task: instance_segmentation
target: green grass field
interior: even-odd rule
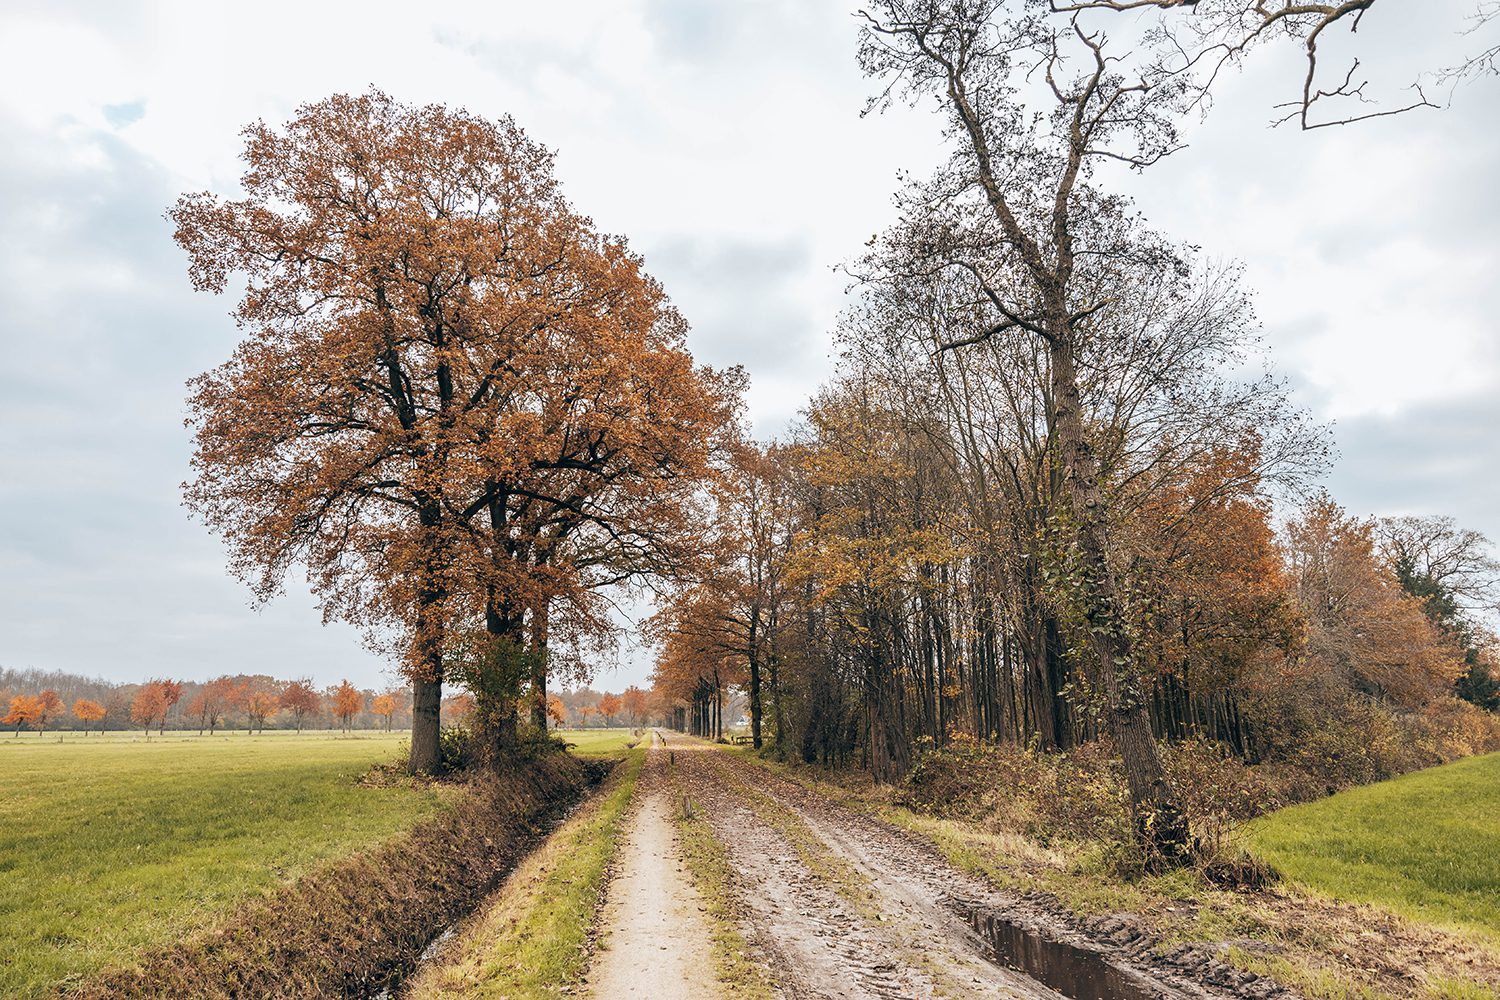
[[[235,902],[277,886],[315,864],[395,835],[440,808],[440,792],[412,787],[362,787],[356,781],[374,762],[395,756],[404,734],[361,733],[352,737],[312,732],[206,738],[174,736],[145,742],[141,737],[0,737],[0,936],[6,954],[0,964],[0,997],[35,997],[63,979],[129,960],[133,953],[211,924]]]
[[[600,728],[598,729],[571,729],[557,730],[553,733],[567,742],[574,753],[582,757],[616,757],[623,756],[627,750],[636,740],[635,730],[628,728]]]
[[[1252,849],[1296,882],[1336,898],[1378,904],[1415,919],[1473,931],[1500,944],[1500,752],[1418,772],[1373,785],[1348,790],[1324,800],[1282,810],[1254,822],[1249,830]]]

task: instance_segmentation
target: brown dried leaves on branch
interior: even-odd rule
[[[380,646],[400,636],[412,676],[437,681],[451,636],[482,631],[486,611],[533,608],[548,600],[583,631],[604,627],[589,588],[669,570],[689,541],[694,491],[735,408],[740,377],[696,367],[682,344],[686,325],[622,239],[600,234],[564,201],[552,172],[552,155],[507,118],[494,122],[437,106],[409,107],[375,91],[308,104],[281,130],[258,123],[246,129],[244,198],[189,194],[170,211],[196,288],[218,292],[243,275],[245,293],[234,313],[245,337],[231,361],[193,381],[190,421],[197,442],[186,503],[227,540],[233,569],[268,600],[293,566],[304,566],[327,615],[361,625]]]

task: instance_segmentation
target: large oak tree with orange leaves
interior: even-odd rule
[[[379,648],[398,643],[414,689],[411,769],[434,771],[445,659],[453,649],[486,653],[468,657],[492,733],[501,742],[514,727],[515,696],[525,680],[537,690],[536,715],[545,715],[545,657],[518,658],[505,651],[548,643],[549,608],[581,612],[581,631],[603,627],[589,588],[669,569],[717,434],[732,416],[739,380],[695,367],[683,346],[684,323],[623,240],[598,233],[560,194],[549,153],[508,118],[492,121],[439,106],[411,107],[373,91],[307,104],[280,130],[258,122],[245,130],[243,198],[185,195],[170,212],[196,288],[219,293],[242,277],[245,289],[234,315],[245,336],[231,361],[193,381],[190,420],[197,441],[186,501],[229,545],[232,566],[264,601],[279,591],[289,570],[303,566],[327,616],[360,625]]]

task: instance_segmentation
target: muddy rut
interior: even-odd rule
[[[790,998],[1011,997],[1020,1000],[1054,1000],[1066,994],[1085,1000],[1218,1000],[1271,997],[1282,991],[1201,955],[1185,963],[1163,956],[1128,928],[1114,939],[1097,934],[1041,901],[1003,894],[981,880],[952,868],[931,845],[829,800],[798,783],[700,741],[675,735],[666,737],[678,783],[708,819],[729,854],[754,945],[769,963],[783,995]],[[1059,989],[1008,966],[1026,968]]]

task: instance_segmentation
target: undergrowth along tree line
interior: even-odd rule
[[[897,99],[932,105],[942,116],[950,161],[928,178],[909,178],[896,196],[901,218],[847,266],[860,294],[839,330],[840,367],[791,438],[743,460],[714,503],[717,561],[657,616],[658,684],[682,701],[682,723],[707,736],[722,733],[721,692],[731,683],[749,687],[753,742],[762,744],[767,695],[777,749],[828,762],[858,762],[884,781],[907,775],[920,748],[944,746],[955,736],[1060,751],[1108,740],[1148,865],[1173,865],[1190,855],[1194,832],[1158,740],[1211,739],[1243,761],[1285,763],[1290,785],[1330,787],[1500,745],[1500,726],[1483,708],[1494,685],[1477,616],[1443,617],[1455,580],[1377,552],[1376,528],[1309,490],[1327,456],[1326,435],[1293,406],[1280,380],[1239,374],[1259,360],[1252,311],[1237,272],[1150,229],[1110,171],[1148,168],[1183,149],[1187,121],[1206,110],[1219,73],[1264,44],[1303,45],[1307,80],[1282,120],[1308,130],[1433,106],[1426,99],[1373,113],[1363,84],[1320,83],[1317,46],[1339,28],[1353,29],[1373,4],[1180,3],[1176,0],[1026,4],[989,0],[882,0],[862,10],[861,64],[881,89],[870,110]],[[1440,519],[1382,524],[1391,548],[1427,532],[1447,546],[1464,534]],[[1279,539],[1270,514],[1276,497],[1301,502]],[[1481,546],[1464,558],[1479,577],[1494,570]]]

